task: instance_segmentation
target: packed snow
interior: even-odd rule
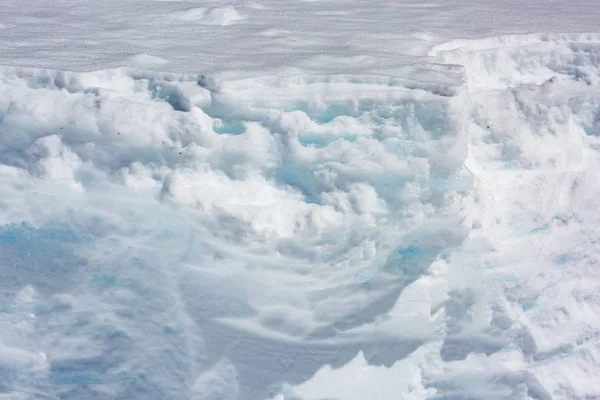
[[[379,399],[600,399],[600,215],[600,42],[594,1],[517,3],[467,2],[218,1],[60,0],[46,4],[9,1],[0,15],[0,285],[0,399],[362,400]]]

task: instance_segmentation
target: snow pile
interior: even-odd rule
[[[237,12],[237,10],[232,6],[225,6],[223,7],[209,8],[203,7],[187,9],[178,13],[174,14],[174,18],[184,21],[192,21],[204,24],[211,25],[226,26],[234,24],[239,21],[246,19],[247,17]]]
[[[459,41],[433,48],[429,62],[398,68],[393,78],[382,74],[293,75],[219,81],[204,76],[117,69],[83,73],[4,67],[0,72],[0,293],[6,306],[0,312],[0,391],[8,396],[43,394],[49,398],[237,399],[404,398],[576,398],[596,396],[600,304],[598,300],[597,245],[600,134],[599,45],[594,36],[516,37]],[[224,25],[240,18],[233,8],[199,9],[179,16]]]

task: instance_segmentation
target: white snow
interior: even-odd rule
[[[562,2],[470,1],[408,2],[277,1],[59,0],[6,2],[0,15],[0,382],[0,399],[240,399],[244,400],[395,399],[588,399],[600,397],[600,238],[598,206],[600,188],[600,34],[597,30],[597,1]]]
[[[203,7],[191,8],[173,14],[173,18],[183,21],[196,21],[203,24],[226,26],[231,25],[238,21],[245,19],[245,16],[239,14],[233,6],[227,6],[223,7],[209,8]]]

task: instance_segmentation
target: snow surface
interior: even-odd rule
[[[446,399],[600,399],[600,212],[600,33],[597,27],[597,1],[561,2],[441,2],[246,1],[242,2],[105,0],[101,1],[5,1],[0,14],[0,202],[0,399],[188,399],[201,400]]]

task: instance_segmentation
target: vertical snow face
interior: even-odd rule
[[[440,393],[459,393],[466,398],[483,393],[501,393],[498,398],[592,398],[600,395],[597,388],[589,383],[597,381],[599,317],[600,305],[595,294],[600,284],[598,269],[598,216],[594,204],[600,189],[597,183],[600,144],[596,130],[600,101],[600,42],[597,35],[531,35],[493,38],[479,41],[458,41],[434,49],[431,53],[441,61],[464,64],[471,98],[470,155],[465,165],[475,176],[475,196],[478,200],[479,228],[473,231],[457,255],[466,262],[462,270],[482,281],[486,291],[465,297],[469,284],[453,302],[469,310],[459,320],[463,326],[452,330],[440,355],[448,362],[442,378],[430,376],[430,382]]]

